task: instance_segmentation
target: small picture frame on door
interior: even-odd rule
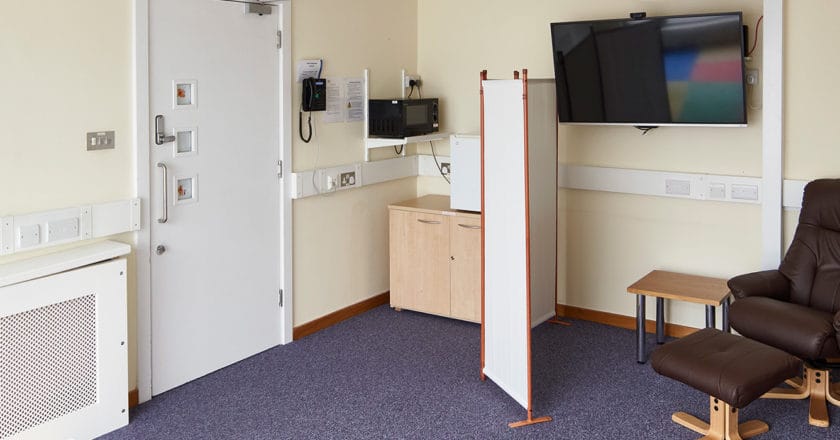
[[[183,127],[181,128],[176,128],[172,131],[175,137],[175,141],[173,144],[173,157],[177,157],[195,155],[197,154],[197,127]]]
[[[188,204],[197,202],[198,198],[198,182],[197,175],[190,176],[174,176],[172,188],[173,186],[173,205]]]
[[[174,80],[172,93],[173,99],[173,109],[194,109],[197,105],[197,80]]]

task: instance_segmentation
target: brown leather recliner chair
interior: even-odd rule
[[[832,385],[829,379],[829,369],[840,367],[840,325],[840,232],[840,179],[821,179],[806,184],[799,222],[793,241],[778,270],[773,270],[740,275],[729,280],[728,284],[735,299],[730,309],[729,320],[732,327],[746,337],[783,350],[806,361],[805,378],[794,378],[786,382],[794,388],[777,388],[765,394],[763,398],[800,399],[810,398],[809,424],[823,427],[829,426],[827,401],[840,407],[840,383]]]

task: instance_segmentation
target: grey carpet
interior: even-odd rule
[[[709,398],[687,386],[656,374],[648,364],[640,365],[634,361],[634,332],[584,321],[574,321],[572,327],[543,324],[533,331],[535,416],[551,415],[553,422],[515,429],[507,428],[507,423],[525,418],[525,411],[493,383],[479,381],[479,325],[410,312],[397,312],[383,306],[300,340],[265,352],[163,394],[132,410],[130,425],[109,435],[107,439],[458,439],[532,438],[573,439],[695,439],[699,436],[671,422],[670,414],[679,409],[707,419]],[[840,408],[830,407],[831,429],[811,427],[807,422],[808,401],[757,400],[743,410],[740,419],[759,418],[768,422],[772,430],[756,439],[840,439]],[[649,334],[649,349],[656,347]]]

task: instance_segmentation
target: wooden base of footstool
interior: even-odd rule
[[[829,420],[827,404],[830,403],[836,406],[840,406],[840,384],[831,384],[829,376],[829,370],[820,370],[806,366],[804,378],[794,378],[785,382],[794,388],[776,388],[764,394],[761,398],[786,399],[803,399],[810,398],[809,407],[809,424],[818,427],[829,427]]]
[[[672,415],[672,420],[680,425],[703,435],[699,440],[737,440],[746,439],[769,431],[769,427],[765,422],[758,420],[752,420],[738,424],[738,409],[714,397],[710,397],[710,423],[705,422],[685,412],[677,412]]]

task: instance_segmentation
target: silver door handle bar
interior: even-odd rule
[[[173,142],[177,139],[174,135],[166,136],[164,132],[163,115],[156,115],[154,120],[155,130],[155,145],[162,145],[166,143]]]
[[[163,216],[157,219],[157,223],[166,223],[168,219],[168,170],[165,164],[161,162],[157,162],[157,167],[162,168],[163,186]]]
[[[438,221],[434,221],[428,220],[418,219],[417,221],[421,223],[428,224],[439,224],[442,222]]]
[[[458,226],[463,228],[470,229],[481,229],[481,226],[476,225],[460,224],[459,222]]]

